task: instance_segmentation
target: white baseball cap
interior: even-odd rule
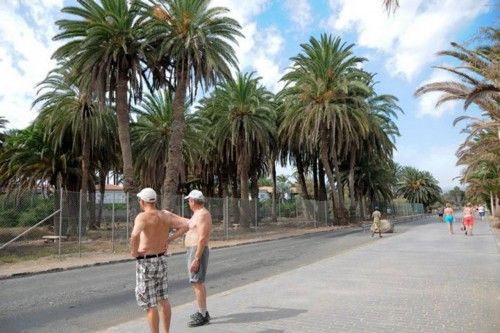
[[[189,199],[190,198],[200,202],[205,202],[205,198],[202,192],[198,190],[192,190],[185,198],[185,199]]]
[[[144,188],[136,195],[136,196],[145,202],[152,203],[156,202],[157,195],[154,189],[148,187]]]

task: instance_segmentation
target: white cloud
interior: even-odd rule
[[[237,20],[242,26],[250,22],[254,16],[258,15],[265,10],[267,5],[270,3],[270,0],[254,0],[250,1],[234,0],[212,0],[210,4],[211,7],[224,7],[230,10],[229,16]]]
[[[54,12],[62,7],[64,1],[52,0],[41,0],[28,2],[16,1],[5,1],[0,4],[0,34],[2,38],[0,45],[0,71],[5,79],[0,80],[0,114],[10,122],[6,125],[10,128],[25,128],[36,116],[36,112],[31,109],[31,104],[35,95],[35,85],[44,79],[49,70],[53,68],[54,63],[50,58],[55,48],[55,44],[50,41],[55,32],[54,21],[55,17]]]
[[[439,92],[430,92],[432,93],[427,93],[420,97],[418,99],[417,117],[430,116],[437,118],[441,117],[444,113],[451,113],[459,107],[459,102],[455,101],[448,101],[437,107],[436,106],[437,99],[443,94]],[[434,82],[442,82],[456,80],[456,77],[454,77],[449,73],[438,69],[434,69],[429,79],[419,84],[419,86]]]
[[[312,9],[308,0],[288,0],[284,2],[285,8],[289,16],[291,21],[295,23],[299,29],[304,29],[312,23],[313,17],[312,13]]]
[[[255,71],[258,76],[262,77],[262,83],[269,89],[275,92],[282,86],[278,82],[283,73],[280,69],[279,61],[281,60],[280,54],[286,41],[277,27],[271,27],[264,29],[259,28],[253,18],[264,11],[270,2],[269,0],[242,1],[230,0],[216,0],[211,2],[211,6],[219,6],[228,8],[230,11],[228,15],[239,21],[242,26],[242,32],[244,38],[238,38],[238,45],[235,47],[236,55],[239,61],[239,67],[241,71]]]
[[[487,9],[488,0],[449,0],[435,1],[423,0],[401,1],[399,9],[392,16],[386,13],[380,1],[352,0],[329,0],[332,13],[326,24],[331,29],[341,31],[353,31],[357,33],[357,42],[360,46],[375,49],[389,55],[386,61],[386,69],[392,75],[404,75],[409,81],[419,73],[425,65],[435,60],[434,54],[439,50],[446,49],[453,37],[462,27]]]

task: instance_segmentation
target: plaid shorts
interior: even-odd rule
[[[159,300],[168,299],[168,288],[167,265],[167,256],[158,257],[136,260],[136,286],[135,291],[137,303],[141,308],[149,308],[157,306]]]

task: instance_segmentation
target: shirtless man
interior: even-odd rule
[[[472,232],[474,223],[474,221],[472,204],[468,203],[467,204],[463,209],[463,222],[466,229],[465,235],[467,235],[472,236]]]
[[[138,305],[147,310],[147,316],[150,332],[159,332],[160,316],[163,326],[163,332],[168,333],[171,319],[171,308],[168,299],[167,259],[166,254],[169,233],[172,229],[176,229],[175,235],[180,235],[188,229],[187,222],[188,220],[167,211],[159,211],[156,207],[156,192],[151,188],[144,188],[137,195],[142,212],[137,215],[134,222],[134,226],[130,239],[131,255],[136,258],[136,287],[135,292]],[[156,308],[160,306],[160,311]]]
[[[187,265],[189,280],[193,289],[196,299],[198,311],[190,316],[191,321],[187,325],[191,327],[201,326],[209,323],[210,316],[207,310],[207,294],[205,284],[205,278],[208,266],[209,252],[209,241],[212,224],[211,214],[204,206],[206,200],[202,192],[198,190],[193,190],[184,198],[189,200],[189,206],[193,213],[191,218],[188,223],[189,227],[185,237],[185,245],[187,249]],[[177,233],[170,237],[169,242],[178,237]]]

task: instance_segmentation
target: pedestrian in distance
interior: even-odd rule
[[[382,237],[381,230],[381,212],[380,212],[378,207],[375,207],[375,209],[372,214],[373,221],[372,228],[371,227],[372,232],[371,236],[372,238],[377,230],[378,230],[379,235],[380,239]]]
[[[485,215],[485,208],[483,204],[481,204],[480,206],[479,204],[478,211],[479,215],[481,220],[483,220],[483,218]]]
[[[168,298],[167,252],[169,234],[171,230],[176,229],[175,235],[183,234],[188,228],[187,219],[181,217],[167,211],[161,211],[156,208],[156,192],[151,188],[144,188],[137,195],[141,211],[135,219],[130,241],[131,255],[136,258],[136,286],[135,291],[137,303],[141,308],[146,309],[150,332],[156,333],[160,331],[160,318],[164,333],[169,333],[171,315],[171,308]]]
[[[466,235],[472,236],[473,235],[473,231],[474,221],[472,204],[471,203],[467,203],[467,204],[463,209],[463,222],[466,229],[465,234]]]
[[[188,224],[189,228],[186,233],[185,238],[186,253],[188,276],[196,299],[197,311],[190,316],[189,327],[201,326],[209,323],[210,317],[207,307],[207,293],[205,284],[205,280],[208,267],[209,255],[209,243],[212,226],[212,218],[210,213],[205,207],[206,200],[202,192],[198,190],[193,190],[184,198],[188,200],[189,206],[193,214]],[[178,237],[180,235],[174,235],[169,238],[170,241]]]
[[[438,215],[440,223],[441,222],[443,222],[444,208],[442,207],[440,207],[438,211]]]
[[[454,213],[453,208],[452,208],[450,203],[447,203],[445,208],[444,210],[444,214],[443,219],[445,223],[446,223],[448,227],[448,231],[451,236],[454,232],[453,231]]]

